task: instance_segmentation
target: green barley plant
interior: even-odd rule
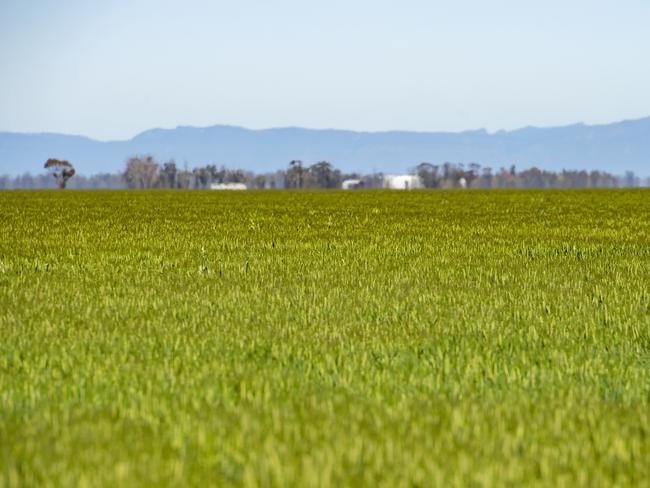
[[[650,478],[650,192],[646,190],[581,190],[577,191],[249,192],[74,192],[32,191],[0,192],[0,486],[573,486],[645,486]]]

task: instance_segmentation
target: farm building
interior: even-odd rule
[[[342,182],[341,188],[344,190],[348,190],[362,188],[364,185],[362,181],[358,179],[347,179]]]
[[[213,183],[209,186],[211,190],[246,190],[247,186],[243,183]]]
[[[420,177],[416,175],[386,175],[383,180],[383,187],[389,189],[403,190],[407,190],[423,188],[423,185]]]

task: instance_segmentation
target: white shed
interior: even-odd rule
[[[341,189],[346,190],[357,189],[363,186],[363,182],[361,180],[357,179],[347,179],[342,182],[342,184]]]
[[[384,176],[383,183],[383,187],[389,189],[403,190],[407,190],[423,188],[423,185],[420,177],[416,175],[410,175],[406,174],[404,175],[388,175]]]
[[[213,183],[209,186],[211,190],[246,190],[247,186],[243,183]]]

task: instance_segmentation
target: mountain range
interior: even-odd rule
[[[0,132],[0,173],[14,176],[28,172],[33,174],[42,173],[44,161],[51,157],[70,160],[81,175],[122,171],[128,156],[150,154],[160,161],[174,159],[180,167],[214,164],[260,172],[272,171],[286,167],[291,160],[300,158],[306,165],[325,159],[344,171],[374,172],[404,172],[425,161],[437,164],[447,161],[466,164],[474,162],[497,169],[514,165],[520,168],[537,167],[549,170],[576,169],[601,170],[620,175],[630,170],[641,176],[650,176],[650,117],[641,119],[600,125],[579,124],[550,128],[526,127],[518,130],[489,133],[484,130],[460,132],[359,132],[327,129],[281,128],[254,130],[239,127],[219,125],[203,128],[181,126],[174,129],[154,129],[146,131],[128,140],[114,141],[100,141],[81,136],[47,133],[22,133]]]

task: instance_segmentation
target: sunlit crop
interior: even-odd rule
[[[244,192],[0,192],[0,486],[242,485],[247,486],[562,486],[645,485],[650,478],[650,195],[649,191]]]

